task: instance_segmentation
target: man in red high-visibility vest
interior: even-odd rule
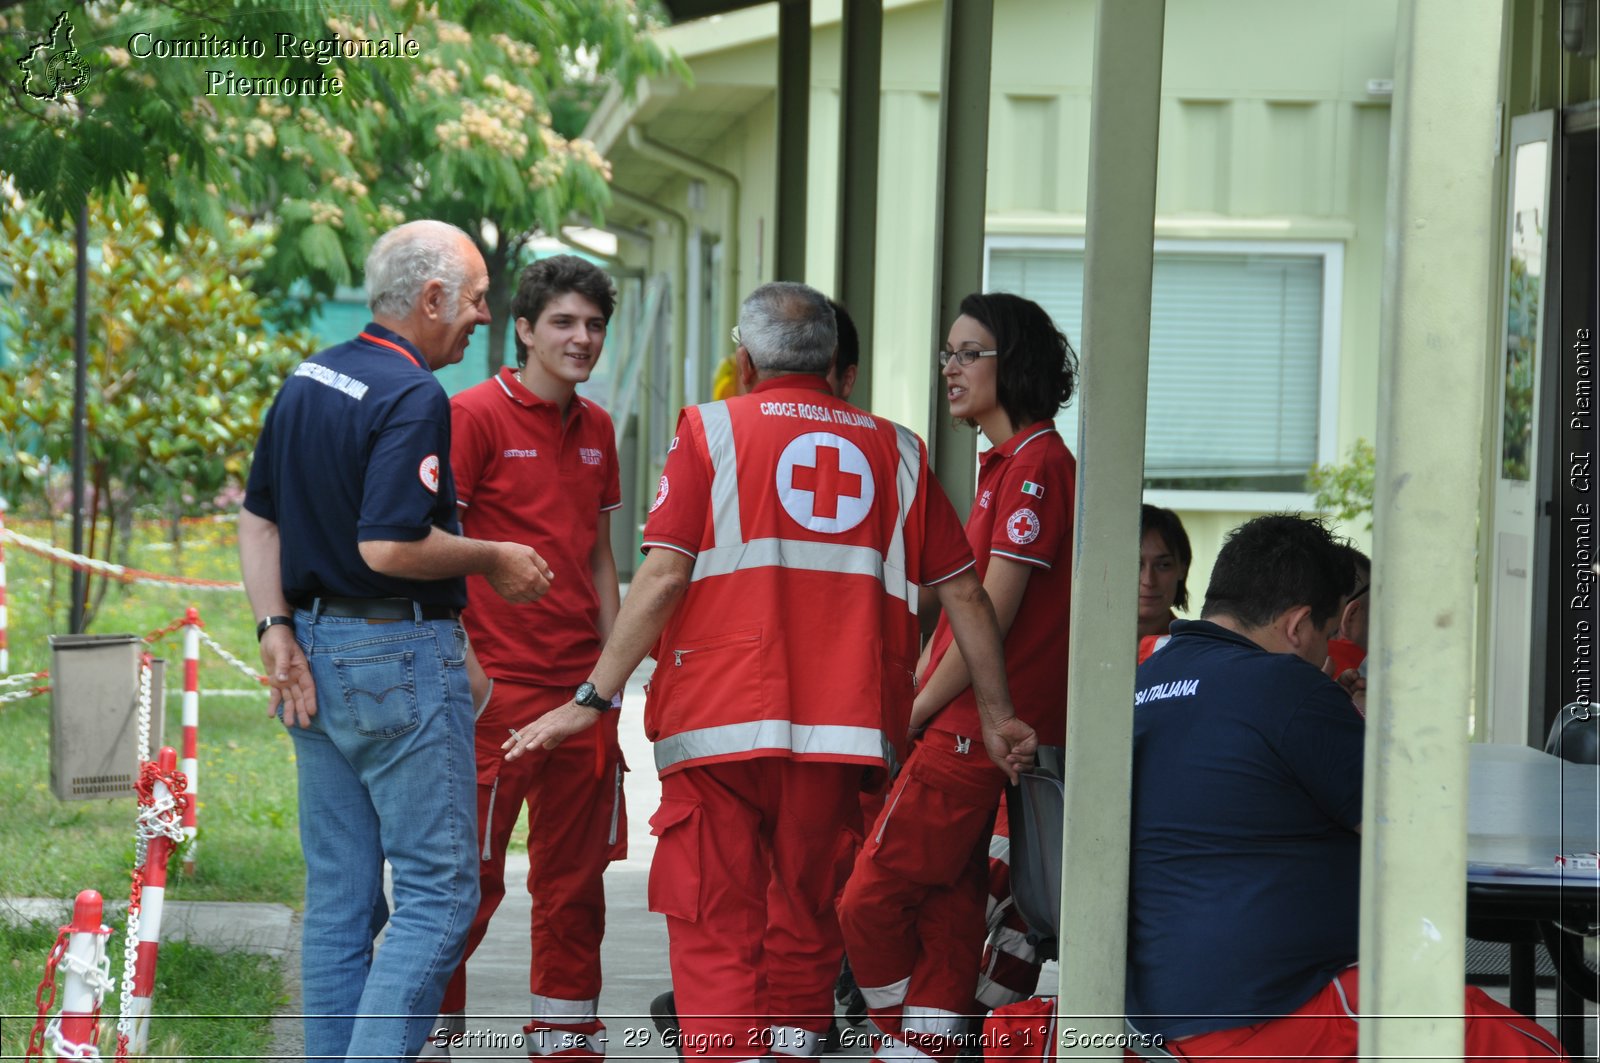
[[[836,344],[834,316],[823,295],[801,284],[773,283],[758,288],[741,306],[738,360],[750,394],[687,409],[682,413],[643,539],[647,553],[599,661],[574,701],[524,728],[507,745],[509,760],[592,727],[602,706],[652,647],[657,663],[646,706],[646,725],[662,778],[662,805],[650,822],[658,841],[649,887],[650,908],[666,916],[683,1055],[753,1059],[767,1054],[816,1055],[832,1020],[832,990],[841,938],[832,907],[839,833],[859,812],[857,789],[880,784],[908,729],[918,643],[917,598],[921,587],[934,588],[973,670],[987,751],[1010,775],[1031,762],[1036,737],[1011,711],[997,626],[952,507],[927,468],[925,445],[912,432],[833,398],[825,379]]]

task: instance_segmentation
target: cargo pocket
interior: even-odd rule
[[[679,798],[663,798],[660,806],[650,821],[652,835],[658,839],[648,881],[648,907],[651,912],[692,922],[698,919],[700,895],[701,808],[698,802]]]
[[[865,850],[875,864],[911,882],[927,885],[943,885],[956,881],[981,840],[986,850],[996,809],[974,804],[941,785],[936,772],[930,771],[926,759],[913,755],[887,799],[886,808],[866,837]]]
[[[345,704],[357,733],[369,738],[395,738],[418,727],[419,715],[412,651],[379,656],[333,659]]]

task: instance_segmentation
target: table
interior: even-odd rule
[[[1533,1011],[1533,936],[1524,928],[1558,922],[1575,927],[1600,924],[1600,872],[1559,866],[1555,856],[1600,851],[1600,766],[1569,762],[1526,746],[1476,744],[1470,747],[1469,765],[1467,863],[1467,903],[1470,923],[1516,927],[1520,932],[1499,940],[1512,940],[1511,1005],[1524,1013]],[[1585,969],[1557,981],[1558,1036],[1575,1056],[1583,1052],[1583,1000],[1574,984],[1589,974]],[[1596,996],[1592,988],[1582,995]]]

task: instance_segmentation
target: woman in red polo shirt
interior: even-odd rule
[[[965,1029],[984,937],[989,839],[1006,778],[986,755],[967,668],[942,617],[918,667],[919,687],[911,724],[923,734],[867,838],[845,890],[840,913],[848,954],[875,1025],[889,1038],[878,1054],[904,1058],[906,1049],[941,1060],[954,1057]],[[1005,639],[1006,670],[1016,712],[1037,732],[1040,745],[1064,745],[1071,536],[1075,460],[1054,427],[1054,417],[1076,391],[1076,355],[1043,308],[1016,295],[969,294],[938,358],[954,417],[981,430],[992,447],[982,455],[977,496],[965,529]]]

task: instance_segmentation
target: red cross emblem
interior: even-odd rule
[[[861,449],[849,439],[826,431],[802,434],[789,442],[780,456],[776,477],[779,499],[784,509],[795,522],[813,531],[835,535],[861,524],[871,510],[875,493],[870,464]]]
[[[1015,511],[1007,520],[1006,525],[1008,536],[1014,544],[1025,545],[1037,539],[1041,529],[1039,518],[1031,509],[1022,508]]]
[[[842,471],[840,465],[840,449],[835,446],[818,445],[815,454],[816,465],[808,467],[797,465],[793,468],[791,483],[795,489],[812,492],[814,496],[812,511],[815,516],[833,520],[838,514],[838,502],[841,497],[857,498],[861,496],[862,476]]]

